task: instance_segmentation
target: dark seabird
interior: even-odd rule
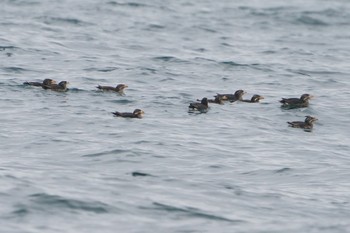
[[[208,99],[208,103],[223,104],[224,104],[224,101],[222,100],[223,99],[217,96],[216,95],[214,99]],[[202,101],[198,99],[197,99],[197,101]]]
[[[113,112],[111,113],[115,115],[113,116],[128,118],[142,118],[144,114],[144,111],[140,109],[135,109],[132,113],[130,112],[121,112],[115,111],[117,112]]]
[[[47,85],[43,85],[44,90],[45,89],[49,89],[54,91],[63,92],[64,92],[68,90],[67,85],[70,84],[66,81],[61,81],[61,82],[57,84]]]
[[[53,84],[57,84],[55,83],[57,82],[51,79],[44,79],[43,82],[25,82],[22,84],[27,85],[34,86],[38,87],[49,86]]]
[[[128,86],[124,84],[119,84],[115,87],[109,86],[102,86],[98,85],[97,88],[103,91],[112,91],[117,92],[121,95],[124,95],[124,88],[125,90]]]
[[[304,122],[300,121],[286,122],[288,123],[290,127],[296,128],[311,129],[313,128],[313,123],[318,120],[317,118],[310,116],[306,116],[305,120]]]
[[[57,82],[50,79],[45,79],[42,84],[42,88],[45,89],[50,89],[52,85],[58,85],[55,83]]]
[[[253,95],[251,99],[249,100],[242,100],[243,102],[252,103],[257,103],[262,99],[264,99],[264,97],[259,95],[255,95],[257,94]]]
[[[219,94],[219,93],[214,97],[218,97],[222,99],[222,100],[226,100],[232,102],[238,101],[242,101],[243,100],[242,98],[245,93],[243,90],[238,90],[233,94]]]
[[[309,103],[309,100],[314,97],[308,94],[304,94],[299,98],[281,98],[283,99],[278,102],[282,103],[282,108],[292,109],[295,108],[299,108],[308,107]]]
[[[200,101],[202,102],[196,102],[190,103],[189,108],[192,110],[197,110],[201,112],[204,112],[208,110],[208,99],[206,98],[204,98]]]

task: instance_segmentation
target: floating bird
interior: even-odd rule
[[[67,85],[70,83],[66,81],[61,81],[61,82],[57,84],[47,85],[43,85],[44,90],[45,89],[49,89],[54,91],[63,92],[67,91],[68,90]]]
[[[97,88],[103,91],[113,91],[119,93],[120,95],[124,95],[125,94],[124,92],[124,88],[125,90],[128,86],[124,84],[119,84],[115,87],[109,86],[102,86],[98,85]]]
[[[45,79],[42,84],[42,88],[44,89],[48,89],[51,88],[52,85],[56,85],[56,81],[49,79]]]
[[[223,99],[217,96],[216,95],[214,99],[208,99],[208,103],[225,104],[224,103],[224,101],[222,100]],[[197,99],[197,101],[202,101],[199,99]]]
[[[308,107],[309,105],[309,100],[314,97],[308,94],[304,94],[299,98],[281,98],[283,99],[278,102],[282,103],[282,108],[290,109],[299,108]]]
[[[132,118],[142,118],[144,114],[144,111],[140,109],[135,109],[132,113],[130,112],[121,112],[115,111],[117,112],[112,112],[113,115],[117,117]]]
[[[27,85],[34,86],[38,87],[49,86],[53,84],[57,84],[55,83],[57,82],[51,79],[44,79],[42,83],[40,82],[25,82],[22,84]]]
[[[255,95],[257,94],[253,95],[251,99],[249,100],[242,100],[243,102],[252,103],[257,103],[262,99],[264,99],[264,97],[259,95]]]
[[[300,121],[286,122],[288,123],[290,127],[296,128],[311,129],[313,128],[313,122],[317,121],[318,119],[314,117],[310,116],[306,116],[305,120],[304,122]]]
[[[245,92],[242,90],[238,90],[233,94],[222,94],[216,93],[218,94],[214,97],[218,97],[222,99],[223,100],[227,100],[231,102],[239,101],[243,101],[242,100],[243,95],[247,92]]]
[[[190,103],[189,108],[193,110],[197,110],[201,112],[206,112],[208,109],[208,99],[206,98],[204,98],[200,101],[202,102],[196,102]]]

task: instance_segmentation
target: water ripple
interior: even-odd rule
[[[82,157],[97,157],[107,155],[112,155],[119,154],[117,155],[121,154],[130,153],[130,150],[115,149],[115,150],[106,151],[94,153],[82,155]]]
[[[149,7],[149,5],[141,3],[133,2],[120,2],[114,1],[111,1],[107,2],[107,4],[112,5],[121,6],[125,6],[137,8],[142,7]]]
[[[97,213],[107,213],[110,211],[111,207],[108,205],[104,203],[96,201],[83,201],[72,199],[66,198],[56,195],[51,195],[44,193],[39,193],[37,194],[33,194],[29,196],[30,200],[35,204],[39,205],[41,209],[45,209],[48,208],[50,209],[55,207],[58,208],[66,209],[69,211],[74,211],[79,210]],[[23,212],[23,208],[22,210],[19,212]]]
[[[170,213],[174,213],[183,214],[189,217],[202,218],[209,220],[220,221],[224,221],[234,223],[242,223],[246,221],[241,220],[231,219],[224,217],[219,216],[212,214],[210,214],[196,208],[189,207],[185,208],[182,208],[169,205],[156,202],[154,202],[153,205],[155,207],[144,207],[142,208],[149,209],[147,208],[163,211]]]
[[[287,167],[285,168],[279,169],[274,172],[276,173],[283,173],[288,172],[292,170],[293,169]]]
[[[158,60],[166,62],[173,62],[182,63],[189,62],[184,60],[183,60],[173,56],[160,56],[152,58],[155,60]]]
[[[66,24],[80,26],[92,25],[92,24],[76,18],[71,18],[53,17],[46,16],[38,18],[44,22],[44,23],[49,25],[54,24]]]
[[[153,175],[142,172],[132,172],[131,175],[135,177],[139,176],[143,177],[148,176],[153,176]]]
[[[315,26],[325,26],[329,25],[327,23],[322,21],[322,20],[317,19],[310,16],[302,15],[304,16],[299,17],[297,20],[297,22],[308,25]]]
[[[29,70],[19,67],[6,67],[2,68],[5,72],[14,73],[22,73],[27,71]]]

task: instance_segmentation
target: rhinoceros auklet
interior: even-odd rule
[[[299,98],[281,98],[283,99],[278,102],[282,103],[282,108],[290,109],[299,108],[308,107],[309,103],[309,100],[314,97],[308,94],[304,94]]]
[[[318,119],[314,117],[310,116],[306,116],[305,120],[304,122],[300,121],[286,122],[288,123],[290,127],[296,128],[311,129],[313,128],[313,122],[317,121]]]
[[[67,91],[68,90],[67,85],[70,83],[66,81],[61,81],[61,82],[57,84],[47,85],[43,85],[44,90],[45,89],[49,89],[54,91],[63,92]]]
[[[222,99],[222,100],[226,100],[232,102],[238,101],[242,101],[242,98],[245,93],[243,90],[238,90],[233,94],[222,94],[216,93],[218,94],[214,97],[218,97]]]
[[[256,94],[255,95],[254,94],[250,100],[242,100],[243,102],[252,103],[257,103],[262,99],[264,99],[264,97]]]
[[[103,91],[113,91],[119,93],[120,95],[124,95],[124,88],[125,90],[128,86],[124,84],[119,84],[115,87],[109,86],[104,86],[98,85],[97,88]]]
[[[207,111],[209,106],[208,105],[208,99],[206,98],[204,98],[200,101],[202,102],[196,102],[190,103],[189,108],[192,110],[197,110],[201,112],[205,112]]]
[[[51,79],[44,79],[43,82],[25,82],[22,84],[27,85],[34,86],[38,87],[49,86],[53,84],[57,84],[55,83],[57,82]]]
[[[208,99],[208,103],[225,104],[224,103],[224,101],[222,100],[223,99],[217,96],[216,95],[214,99]],[[199,99],[197,99],[197,101],[202,101]]]
[[[144,114],[144,111],[140,109],[135,109],[132,113],[130,112],[121,112],[115,111],[117,112],[112,112],[113,115],[117,117],[132,118],[142,118]]]

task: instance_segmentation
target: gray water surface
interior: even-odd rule
[[[341,0],[331,1],[316,0],[304,1],[208,1],[166,1],[154,0],[144,1],[76,0],[70,1],[2,0],[0,10],[0,198],[0,231],[9,233],[54,232],[310,232],[350,232],[349,132],[350,116],[349,100],[350,96],[350,2]],[[246,90],[245,99],[257,93],[266,97],[258,104],[238,103],[212,104],[206,114],[188,113],[188,104],[203,97],[211,98],[217,93],[231,93],[239,89]],[[70,91],[62,93],[22,85],[26,81],[40,81],[46,78],[70,81]],[[315,96],[307,109],[282,110],[278,101],[283,97],[298,97],[305,92]],[[287,121],[303,120],[307,114],[319,118],[311,133],[288,127]],[[97,91],[96,85],[113,85],[124,83],[128,85],[125,96]],[[132,112],[136,108],[144,109],[144,119],[113,118],[112,111]]]

